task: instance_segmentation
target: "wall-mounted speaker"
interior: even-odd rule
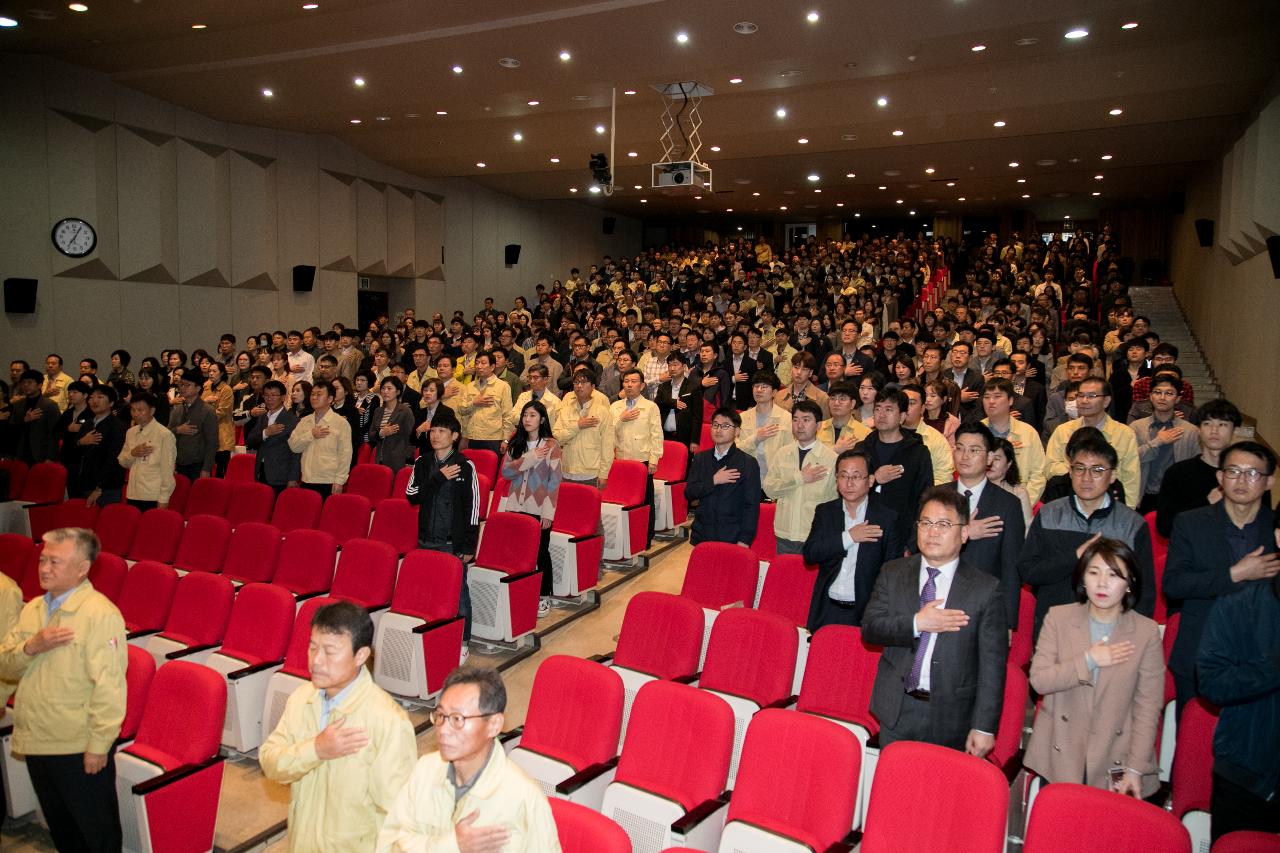
[[[296,265],[292,268],[293,282],[293,291],[298,292],[310,292],[313,290],[316,271],[316,267],[312,265]]]
[[[521,250],[520,244],[506,244],[504,252],[504,262],[507,267],[511,267],[518,264]]]
[[[613,235],[616,227],[616,217],[604,217],[602,221],[602,233],[605,235]]]
[[[1195,219],[1194,226],[1200,247],[1208,248],[1213,246],[1214,232],[1214,220],[1206,219]]]
[[[37,279],[22,278],[6,278],[3,284],[4,309],[6,313],[25,314],[35,313],[38,281]]]
[[[1266,239],[1266,244],[1274,277],[1280,280],[1280,236],[1271,236]]]

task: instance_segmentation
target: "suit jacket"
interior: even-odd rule
[[[79,489],[85,495],[96,489],[112,490],[122,488],[125,481],[124,470],[118,461],[118,457],[124,444],[126,428],[122,422],[112,414],[108,414],[94,427],[91,414],[78,437],[83,437],[97,431],[102,437],[100,444],[84,446],[80,462]]]
[[[817,619],[822,610],[822,603],[839,573],[846,554],[842,535],[846,532],[843,500],[839,497],[816,507],[810,533],[804,544],[803,555],[805,562],[819,567],[808,617],[808,630],[817,631]],[[865,520],[882,528],[880,541],[859,544],[855,572],[854,624],[860,624],[882,565],[902,553],[902,547],[897,532],[897,514],[882,503],[876,494],[869,494]]]
[[[726,354],[723,362],[723,366],[730,379],[732,386],[731,394],[732,398],[732,404],[739,412],[751,407],[754,403],[752,392],[752,378],[759,368],[759,362],[744,352],[742,358],[740,371],[748,378],[742,381],[733,381],[734,370],[732,353]]]
[[[969,402],[960,404],[959,416],[963,424],[979,420],[985,415],[981,400],[984,383],[983,373],[970,366],[964,374],[962,382],[957,383],[961,390],[970,390],[979,394],[978,398]],[[954,381],[954,374],[949,365],[940,372],[943,378]]]
[[[1084,658],[1092,643],[1087,604],[1067,604],[1052,608],[1045,619],[1030,667],[1031,685],[1045,698],[1026,749],[1024,764],[1050,782],[1079,782],[1082,778],[1092,787],[1110,789],[1109,771],[1114,768],[1131,768],[1141,772],[1143,796],[1150,796],[1160,786],[1154,746],[1163,703],[1164,669],[1160,632],[1153,621],[1132,611],[1121,613],[1110,635],[1110,642],[1134,642],[1135,654],[1121,664],[1099,668],[1093,681]]]
[[[970,729],[996,734],[1002,707],[1008,643],[999,586],[994,578],[972,567],[962,557],[946,601],[946,608],[963,610],[969,617],[968,625],[958,631],[938,634],[930,667],[931,700],[929,704],[931,742],[954,747],[962,747]],[[883,647],[869,708],[883,726],[893,727],[898,721],[918,640],[913,634],[913,618],[920,609],[919,580],[922,556],[916,555],[887,562],[882,568],[861,622],[863,640]]]
[[[723,460],[716,460],[713,446],[694,454],[689,467],[685,492],[687,500],[699,502],[694,517],[690,540],[692,544],[708,541],[751,544],[757,533],[759,506],[763,497],[758,463],[755,458],[732,445]],[[736,482],[717,485],[712,481],[716,471],[726,467],[738,470],[740,475]]]
[[[768,350],[762,347],[753,357],[758,365],[758,369],[771,371],[775,369],[774,357]]]
[[[1019,395],[1021,399],[1026,401],[1027,409],[1022,411],[1023,420],[1039,431],[1043,425],[1047,404],[1047,394],[1043,384],[1033,379],[1028,379],[1024,384],[1023,394]]]
[[[287,442],[299,419],[287,408],[283,408],[277,418],[276,423],[284,425],[285,430],[273,436],[264,436],[263,431],[268,424],[268,415],[264,413],[251,421],[245,440],[247,448],[256,452],[256,475],[258,480],[273,486],[283,486],[289,482],[301,482],[300,455],[291,450]]]
[[[685,403],[686,409],[676,409],[676,400],[672,398],[672,381],[667,381],[659,384],[655,397],[665,434],[668,415],[674,410],[676,429],[672,438],[686,445],[697,444],[701,436],[703,417],[703,395],[700,383],[686,376],[681,385],[678,400]]]
[[[718,360],[709,370],[704,371],[700,363],[689,371],[689,378],[701,385],[703,379],[707,376],[713,376],[718,383],[702,388],[703,398],[715,408],[726,406],[733,406],[733,385],[731,377]]]

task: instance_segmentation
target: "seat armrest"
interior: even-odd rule
[[[569,544],[576,544],[598,538],[601,538],[601,534],[597,533],[593,533],[581,536],[573,537],[569,539]]]
[[[626,512],[639,509],[647,506],[644,502],[632,505],[625,505],[621,507],[622,511]]]
[[[591,765],[555,785],[555,792],[562,796],[568,796],[608,771],[616,769],[619,760],[616,756],[604,762]]]
[[[368,614],[372,615],[378,611],[389,610],[391,602],[381,603],[382,604],[371,605],[365,608]]]
[[[411,631],[416,634],[424,634],[436,629],[443,627],[463,619],[463,616],[455,616],[422,623],[414,627]]]
[[[523,733],[523,726],[518,726],[508,731],[500,733],[498,737],[499,742],[504,745],[509,741],[520,738]]]
[[[222,644],[216,643],[211,643],[192,646],[170,652],[165,655],[165,660],[180,660],[184,657],[202,652],[220,648]]]
[[[840,841],[833,843],[821,853],[851,853],[860,842],[862,837],[862,831],[851,831],[847,836]]]
[[[22,508],[28,510],[55,506],[60,505],[64,501],[42,502],[33,502],[17,501],[23,504]]]
[[[667,486],[682,485],[687,484],[687,479],[683,478],[682,479],[668,480],[663,481]]]
[[[688,675],[680,676],[671,679],[674,683],[685,684],[692,684],[700,679],[701,673],[700,671]]]
[[[865,745],[869,748],[880,749],[879,731],[877,733],[870,735]]]
[[[233,671],[226,676],[229,681],[236,680],[246,677],[255,673],[265,671],[283,665],[284,659],[267,661],[254,665],[247,666],[241,669]]]
[[[294,598],[296,602],[301,602],[313,598],[328,594],[326,590],[320,590],[306,593],[294,593]]]
[[[614,659],[614,653],[610,653],[606,653],[594,655],[589,657],[588,660],[606,665]]]
[[[11,723],[0,727],[0,738],[11,736],[15,726]]]
[[[798,701],[798,695],[791,695],[782,698],[763,707],[773,709],[786,709]]]
[[[509,584],[531,577],[535,576],[540,574],[539,570],[535,569],[530,571],[516,574],[511,574],[505,575],[500,579],[500,583],[505,584]]]
[[[126,640],[128,641],[145,637],[159,634],[161,629],[149,629],[127,633]]]
[[[143,796],[179,780],[195,774],[225,760],[221,755],[215,755],[199,763],[183,765],[154,778],[138,783],[132,787],[132,794]]]
[[[703,822],[727,805],[729,792],[727,791],[715,798],[706,800],[688,812],[671,824],[671,831],[680,835],[687,835]]]

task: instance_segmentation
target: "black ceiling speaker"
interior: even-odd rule
[[[4,309],[6,313],[25,314],[35,313],[38,280],[26,278],[6,278],[4,282]]]
[[[312,265],[296,265],[292,268],[293,272],[293,290],[296,292],[312,292],[314,285],[316,267]]]
[[[1214,220],[1208,219],[1195,219],[1194,226],[1200,247],[1208,248],[1212,247],[1214,238]]]
[[[616,217],[604,217],[602,223],[602,231],[604,235],[610,235],[614,234],[616,223]]]
[[[510,267],[518,264],[521,250],[520,244],[506,244],[504,252],[504,261],[506,266]]]
[[[1280,236],[1271,236],[1266,239],[1266,244],[1274,277],[1280,280]]]

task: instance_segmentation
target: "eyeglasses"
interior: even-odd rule
[[[1151,397],[1173,397],[1177,396],[1177,393],[1171,389],[1160,389],[1151,391],[1149,395]]]
[[[736,428],[734,424],[730,422],[712,422],[710,425],[712,429],[729,429]]]
[[[1263,472],[1256,469],[1233,466],[1223,469],[1222,473],[1227,479],[1234,480],[1238,479],[1242,477],[1248,482],[1253,483],[1266,476]]]
[[[859,482],[867,480],[869,475],[865,474],[849,473],[842,473],[837,475],[837,480],[847,482]]]
[[[964,526],[957,522],[952,522],[948,520],[933,520],[922,518],[915,523],[920,530],[927,531],[935,528],[941,532],[949,532],[952,528]]]
[[[1100,392],[1077,392],[1076,399],[1078,400],[1082,399],[1087,400],[1095,400],[1107,396]]]
[[[459,730],[463,729],[469,720],[493,716],[495,712],[484,714],[471,715],[453,714],[445,714],[437,710],[430,711],[430,720],[432,724],[438,727],[447,721],[450,727],[455,730]]]
[[[1108,472],[1112,470],[1111,467],[1099,465],[1089,466],[1081,464],[1074,464],[1070,466],[1071,474],[1079,477],[1098,478],[1102,477]]]

